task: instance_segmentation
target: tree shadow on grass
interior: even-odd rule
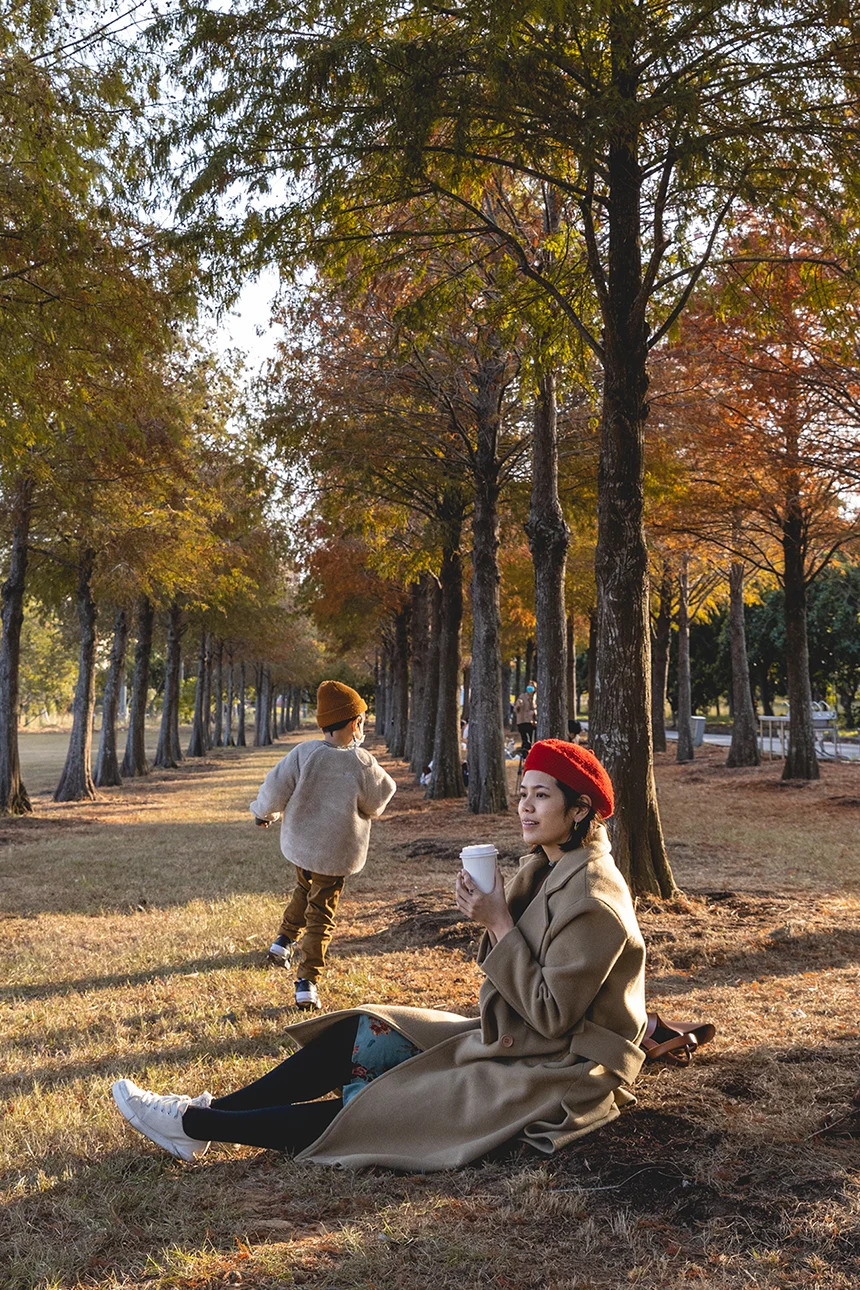
[[[256,971],[265,970],[262,952],[257,950],[251,953],[245,952],[196,958],[182,963],[170,963],[134,972],[123,972],[64,980],[0,987],[0,1001],[18,1001],[56,997],[76,993],[87,993],[97,990],[142,985],[157,979],[166,979],[176,976],[193,976],[199,973],[239,968]]]

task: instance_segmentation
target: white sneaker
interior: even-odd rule
[[[182,1129],[181,1117],[190,1106],[208,1107],[213,1097],[207,1091],[195,1098],[177,1095],[159,1095],[139,1087],[132,1080],[122,1079],[112,1085],[112,1095],[121,1114],[139,1132],[174,1156],[190,1162],[203,1155],[208,1150],[210,1143],[190,1138]]]
[[[267,954],[267,961],[269,965],[289,969],[292,965],[292,961],[295,943],[287,940],[286,944],[282,944],[282,937],[274,941]]]
[[[305,1010],[320,1010],[322,1006],[315,982],[300,977],[295,984],[295,999],[297,1008]]]

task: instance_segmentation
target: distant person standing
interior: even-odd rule
[[[337,904],[347,876],[361,871],[367,859],[371,821],[381,815],[396,789],[395,782],[368,751],[362,749],[366,703],[353,688],[331,679],[320,684],[317,696],[317,723],[323,731],[323,739],[299,743],[268,774],[249,810],[263,828],[281,819],[281,853],[296,867],[296,885],[267,958],[274,966],[291,967],[296,956],[296,1006],[303,1009],[320,1009],[317,983],[324,972],[326,950],[332,938]]]
[[[527,752],[533,743],[536,731],[537,710],[535,685],[531,683],[526,686],[525,691],[519,695],[514,705],[514,713],[523,751]]]

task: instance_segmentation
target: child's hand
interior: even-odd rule
[[[270,824],[270,820],[261,819],[257,817],[254,817],[255,823],[258,827],[268,828]]]

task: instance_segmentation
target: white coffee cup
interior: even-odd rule
[[[477,844],[464,847],[460,854],[460,860],[463,868],[471,877],[480,891],[487,894],[494,889],[498,856],[498,852],[495,846],[491,844]]]

